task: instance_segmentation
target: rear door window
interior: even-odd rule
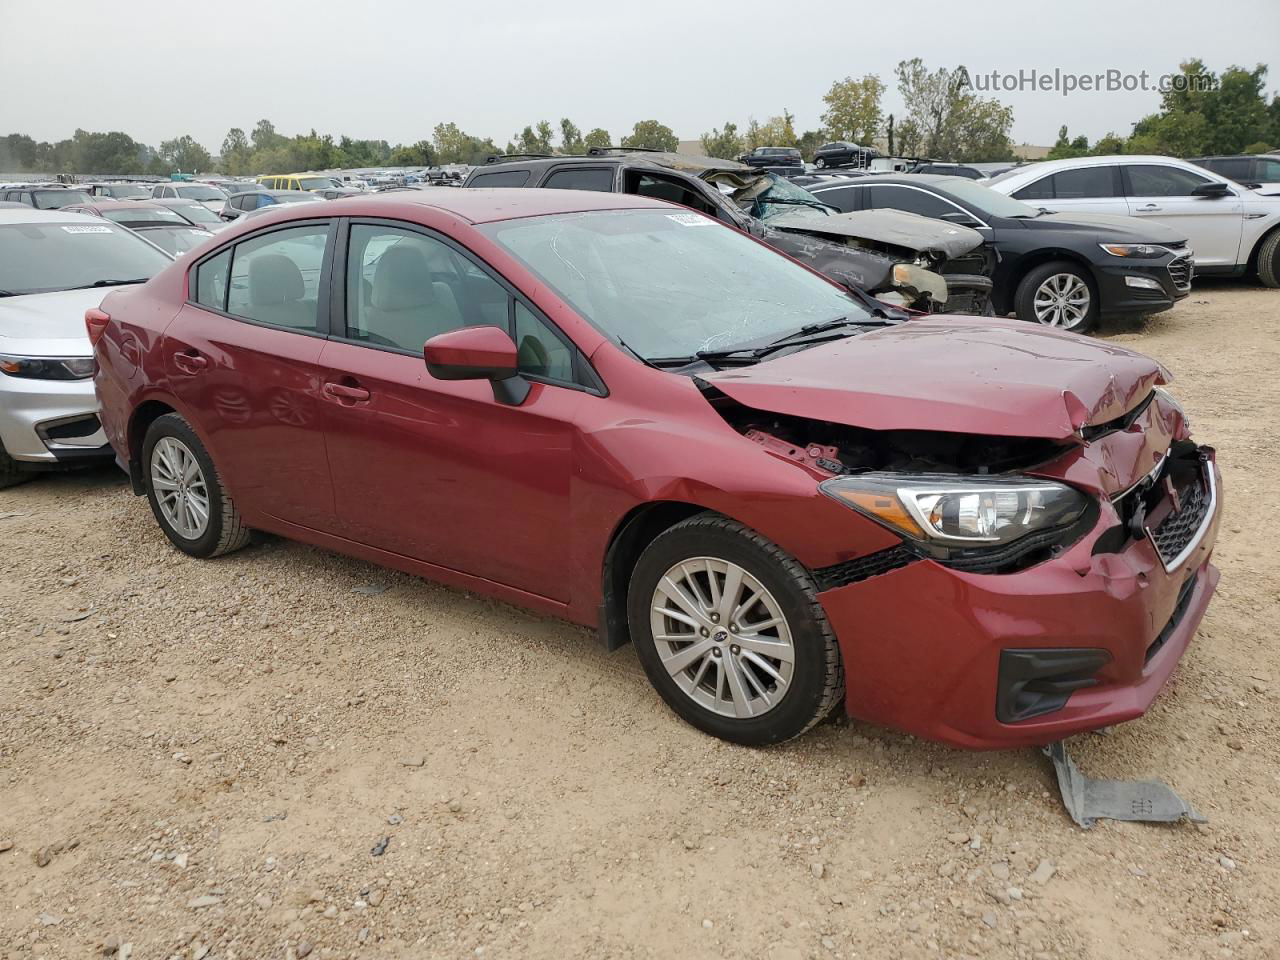
[[[933,194],[913,187],[890,185],[874,185],[869,187],[869,206],[874,209],[888,208],[918,214],[922,216],[938,219],[948,212],[955,212],[957,208]]]
[[[1086,167],[1058,172],[1052,176],[1053,199],[1080,199],[1111,198],[1121,196],[1117,187],[1115,173],[1116,167],[1109,166]]]
[[[244,240],[233,248],[226,311],[238,317],[273,326],[309,332],[319,332],[318,307],[322,269],[331,227],[326,221],[272,231]]]

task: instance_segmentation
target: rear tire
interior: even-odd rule
[[[652,684],[673,711],[699,730],[738,744],[758,746],[782,742],[801,735],[830,714],[844,699],[844,678],[839,649],[809,572],[781,548],[743,525],[717,514],[703,513],[685,520],[658,535],[642,554],[633,569],[628,596],[628,620],[639,659]]]
[[[1259,279],[1266,286],[1272,288],[1280,288],[1280,230],[1276,230],[1264,240],[1259,250],[1257,265]]]
[[[1097,290],[1091,276],[1078,265],[1069,261],[1052,261],[1033,268],[1019,281],[1014,300],[1015,314],[1019,320],[1052,327],[1074,333],[1087,333],[1094,329],[1098,322],[1100,308]]]
[[[149,503],[160,527],[177,548],[193,557],[210,558],[235,551],[249,543],[251,534],[222,483],[214,463],[195,432],[184,418],[174,412],[157,418],[147,429],[142,450],[142,473]]]
[[[0,489],[15,486],[31,479],[32,475],[21,469],[17,462],[7,454],[1,442],[0,445]]]

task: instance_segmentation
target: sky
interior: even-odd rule
[[[730,120],[740,125],[791,110],[798,132],[820,126],[823,95],[834,80],[875,72],[886,82],[885,111],[901,113],[893,72],[898,61],[919,56],[929,68],[966,66],[975,84],[994,70],[1013,81],[1020,72],[1136,75],[1146,70],[1151,84],[1192,56],[1213,69],[1271,63],[1267,95],[1280,89],[1280,0],[1120,2],[1111,0],[866,3],[836,0],[798,4],[596,0],[363,0],[356,2],[121,0],[0,0],[4,23],[34,23],[32,30],[0,30],[0,135],[16,131],[50,142],[72,136],[74,129],[121,130],[150,145],[188,133],[216,154],[228,129],[271,119],[280,133],[317,132],[409,143],[429,137],[435,124],[446,121],[502,145],[526,124],[569,117],[584,130],[602,126],[619,139],[639,119],[657,119],[688,140]],[[1063,93],[1025,88],[995,94],[1014,108],[1014,141],[1050,145],[1062,124],[1093,139],[1111,131],[1127,135],[1133,122],[1159,107],[1156,89]]]

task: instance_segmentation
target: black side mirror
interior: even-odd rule
[[[1227,184],[1217,181],[1200,184],[1191,191],[1191,196],[1206,197],[1220,197],[1231,194],[1230,188]]]
[[[959,211],[949,211],[941,215],[940,219],[963,226],[970,227],[977,227],[982,225],[979,222],[966,213]]]

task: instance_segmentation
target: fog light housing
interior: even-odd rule
[[[1150,277],[1133,275],[1126,275],[1124,278],[1125,285],[1132,288],[1160,291],[1164,290],[1158,281]]]
[[[1072,692],[1098,684],[1097,672],[1113,659],[1107,650],[1092,648],[1039,648],[1035,649],[1006,649],[1001,652],[998,677],[996,711],[997,720],[1002,723],[1014,723],[1056,711],[1064,707]]]

